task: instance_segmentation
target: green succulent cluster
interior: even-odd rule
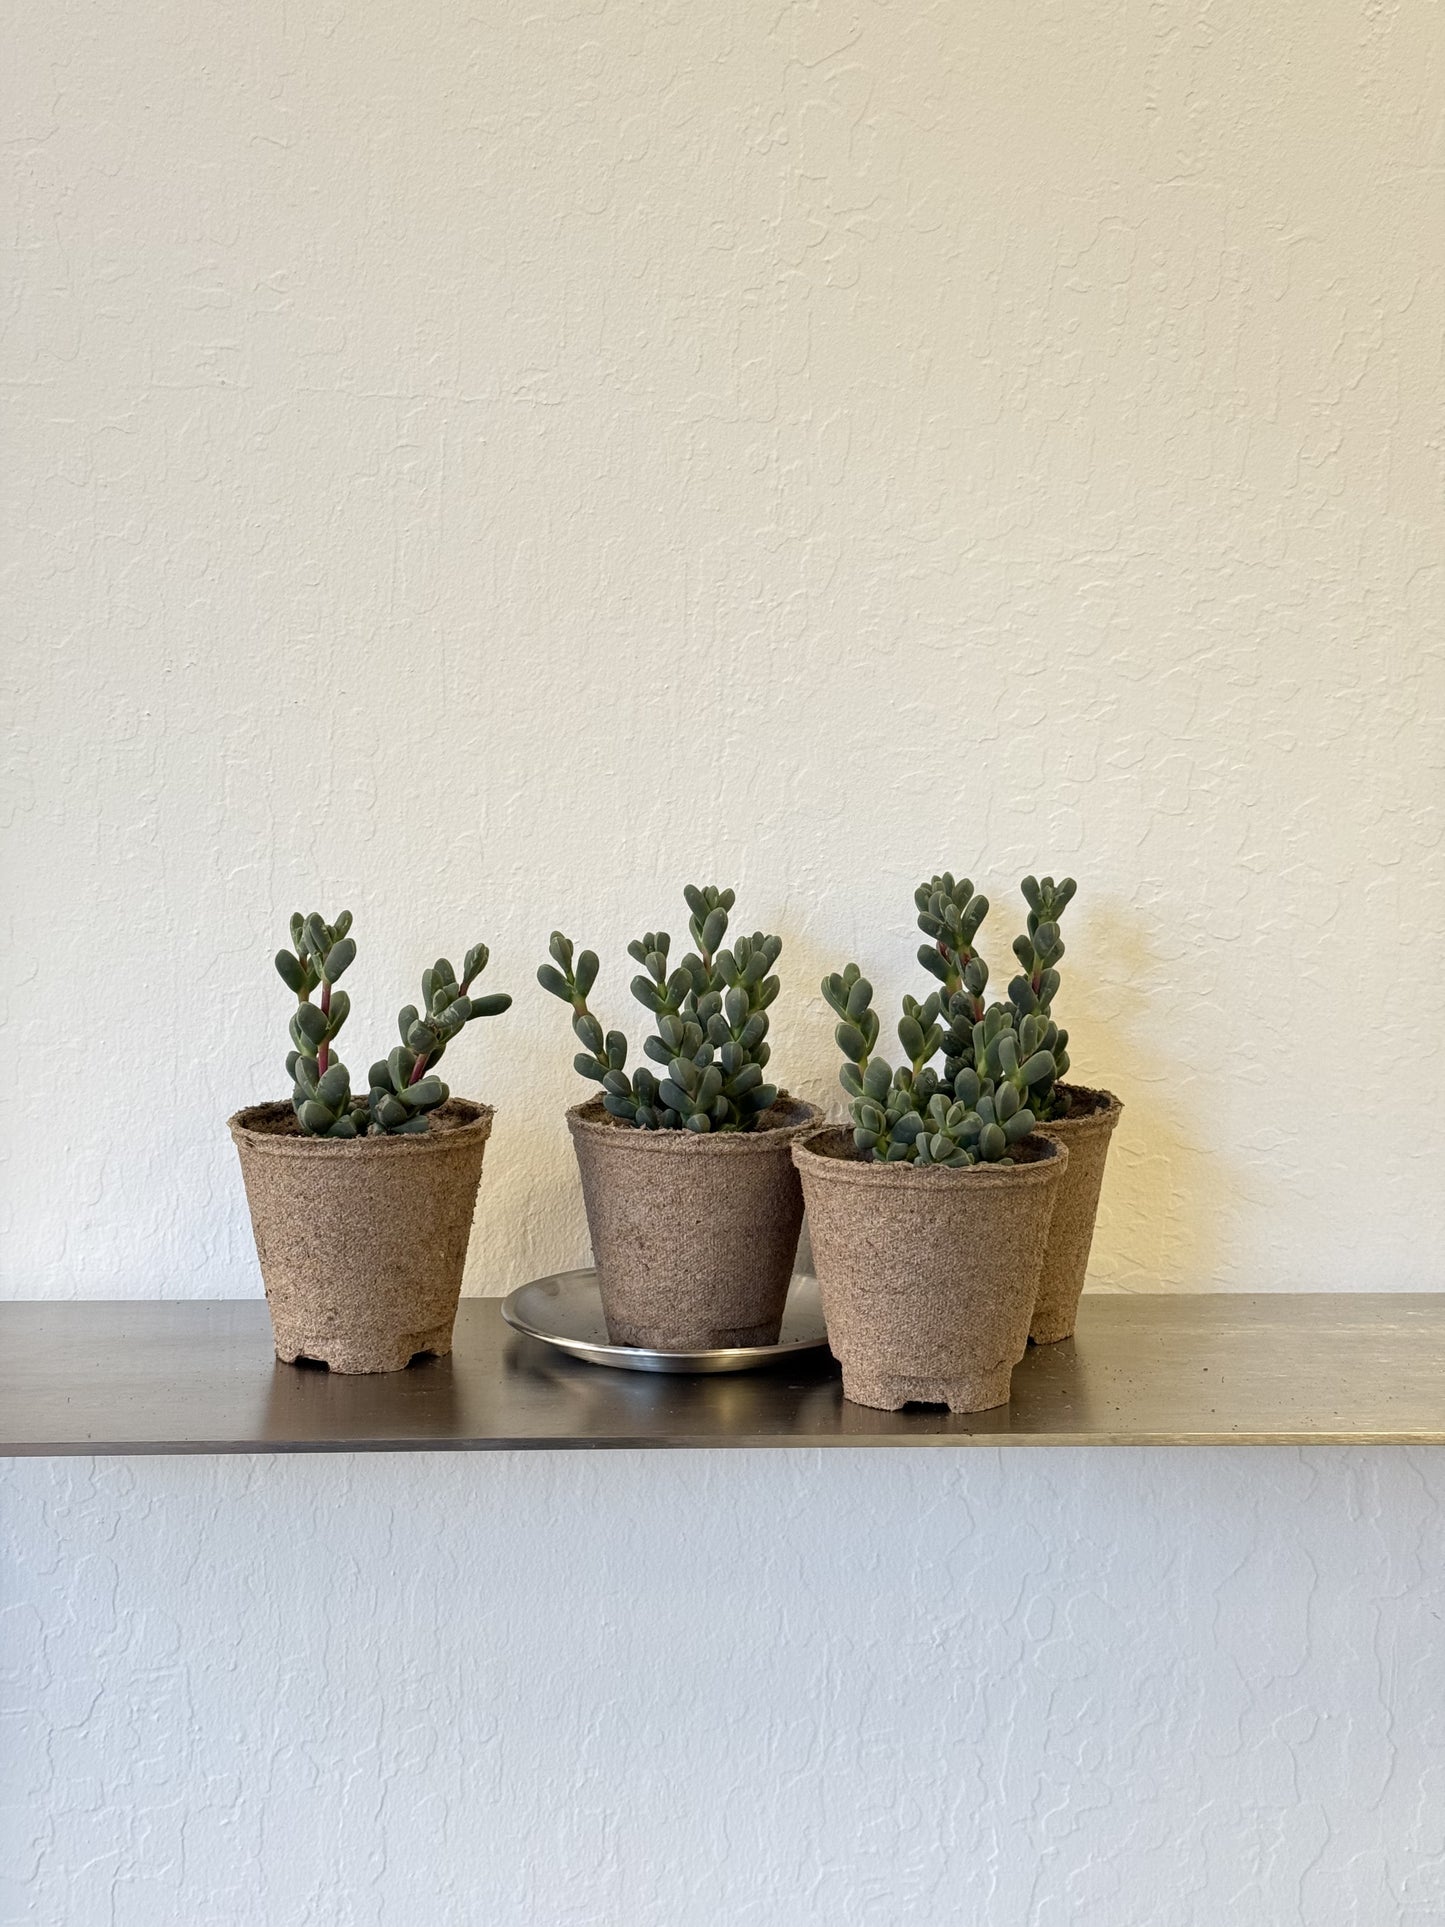
[[[975,950],[974,941],[990,907],[987,898],[975,893],[971,879],[956,880],[947,871],[915,890],[919,926],[932,941],[919,947],[918,958],[924,969],[940,981],[941,1012],[945,1026],[942,1039],[946,1076],[951,1082],[959,1070],[971,1065],[971,1034],[973,1025],[983,1017],[985,991],[989,976],[987,961]]]
[[[368,1094],[352,1095],[348,1069],[330,1049],[350,1010],[349,996],[333,986],[355,958],[356,944],[349,936],[352,914],[344,911],[331,926],[317,913],[291,917],[292,950],[281,949],[275,957],[275,968],[299,1000],[289,1028],[293,1047],[285,1063],[293,1081],[292,1102],[302,1134],[343,1139],[366,1135],[416,1134],[428,1129],[428,1114],[447,1100],[450,1089],[434,1072],[448,1045],[473,1018],[497,1015],[511,1006],[507,993],[471,996],[471,986],[490,960],[486,945],[478,943],[467,953],[460,982],[450,961],[443,957],[423,973],[421,1006],[407,1004],[398,1015],[401,1043],[370,1067]],[[309,1000],[318,985],[322,993],[318,1005]]]
[[[1011,980],[1008,993],[1021,1041],[1032,1040],[1034,1047],[1049,1050],[1055,1061],[1055,1077],[1039,1090],[1035,1111],[1041,1122],[1058,1115],[1064,1106],[1064,1097],[1056,1088],[1070,1067],[1067,1030],[1057,1025],[1051,1016],[1052,1003],[1061,983],[1057,964],[1066,951],[1059,929],[1059,919],[1076,892],[1076,880],[1066,877],[1056,884],[1051,876],[1040,880],[1026,875],[1020,886],[1028,907],[1027,932],[1015,939],[1012,947],[1022,973]]]
[[[538,968],[538,983],[573,1008],[573,1030],[584,1049],[573,1058],[578,1074],[601,1084],[603,1104],[611,1116],[642,1129],[686,1129],[697,1133],[751,1131],[777,1098],[777,1086],[763,1080],[769,1057],[767,1010],[779,992],[779,979],[770,973],[781,951],[781,939],[758,932],[723,946],[735,892],[689,885],[684,893],[690,914],[689,929],[696,950],[671,967],[669,933],[652,931],[628,944],[628,953],[645,971],[632,979],[632,994],[655,1018],[655,1034],[644,1039],[643,1052],[664,1070],[660,1076],[643,1065],[627,1074],[628,1041],[619,1030],[605,1032],[586,1002],[600,969],[596,954],[586,949],[574,958],[574,943],[560,932],[551,934],[551,962]]]
[[[1029,910],[1027,932],[1012,946],[1023,971],[1010,985],[1008,1002],[985,1003],[988,968],[974,944],[990,906],[971,883],[945,872],[915,891],[919,926],[932,941],[919,948],[919,962],[940,984],[922,1002],[905,994],[897,1034],[908,1063],[896,1069],[874,1053],[880,1029],[871,987],[855,963],[823,980],[823,995],[840,1020],[834,1034],[845,1059],[839,1079],[850,1100],[855,1145],[868,1159],[958,1167],[984,1162],[1008,1162],[1019,1141],[1063,1107],[1057,1084],[1068,1068],[1067,1035],[1050,1016],[1064,948],[1057,921],[1077,889],[1073,880],[1024,878],[1021,888]],[[942,1072],[932,1063],[943,1052]]]

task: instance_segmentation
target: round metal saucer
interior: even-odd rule
[[[664,1373],[719,1373],[745,1371],[826,1347],[826,1333],[816,1279],[805,1274],[794,1274],[777,1344],[672,1353],[611,1343],[608,1338],[595,1271],[591,1268],[555,1274],[534,1280],[510,1294],[502,1303],[502,1317],[516,1330],[591,1363],[628,1370]]]

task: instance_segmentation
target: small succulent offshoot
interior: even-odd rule
[[[334,987],[356,956],[351,913],[344,912],[330,925],[318,913],[293,915],[290,925],[293,949],[277,952],[275,968],[299,1000],[289,1028],[293,1047],[286,1060],[295,1114],[303,1135],[343,1139],[366,1135],[418,1134],[428,1129],[428,1118],[451,1094],[434,1069],[450,1043],[471,1019],[501,1014],[512,1002],[508,994],[472,995],[471,986],[490,960],[487,945],[478,943],[467,953],[460,982],[450,961],[443,957],[422,974],[422,1005],[407,1004],[397,1018],[401,1041],[386,1059],[371,1064],[367,1096],[352,1095],[348,1069],[332,1052],[332,1045],[350,1010],[348,993]],[[320,1004],[309,1001],[319,985]]]
[[[897,1035],[907,1062],[896,1070],[875,1052],[880,1028],[871,985],[854,963],[822,980],[822,995],[840,1019],[834,1035],[845,1059],[839,1079],[849,1097],[855,1146],[866,1159],[959,1168],[978,1163],[1011,1162],[1013,1149],[1035,1126],[1064,1108],[1056,1086],[1068,1067],[1067,1035],[1050,1016],[1064,948],[1057,921],[1077,889],[1073,880],[1024,878],[1021,888],[1029,909],[1027,934],[1013,944],[1023,973],[1010,984],[1009,1002],[984,1004],[989,969],[974,944],[990,906],[969,881],[944,873],[915,891],[919,926],[932,941],[920,947],[918,960],[939,984],[922,1002],[905,995]],[[932,1062],[942,1051],[942,1073]]]
[[[751,1131],[777,1099],[777,1087],[763,1078],[770,1054],[767,1010],[779,992],[779,979],[770,973],[781,951],[781,938],[759,932],[724,943],[735,892],[693,885],[684,890],[694,950],[670,966],[671,937],[665,932],[650,932],[628,944],[628,954],[644,968],[632,981],[632,994],[654,1017],[655,1033],[644,1040],[643,1052],[661,1067],[661,1075],[642,1065],[628,1075],[628,1039],[617,1029],[605,1032],[586,1002],[599,973],[598,957],[588,949],[576,955],[571,938],[554,931],[549,945],[552,962],[538,968],[538,983],[571,1007],[573,1030],[583,1048],[573,1059],[577,1073],[602,1085],[602,1104],[612,1117],[640,1129],[685,1129],[698,1133]]]

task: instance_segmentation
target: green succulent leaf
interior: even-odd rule
[[[355,959],[357,946],[354,940],[345,936],[338,942],[334,943],[326,953],[322,967],[322,975],[326,982],[334,984]]]
[[[898,1039],[906,1057],[916,1064],[924,1054],[925,1032],[915,1017],[906,1015],[900,1019],[897,1029]]]
[[[291,951],[283,949],[277,952],[274,961],[276,970],[291,991],[299,995],[304,991],[304,980],[302,968],[299,960]]]
[[[837,1044],[847,1058],[854,1063],[861,1063],[867,1055],[868,1046],[861,1031],[851,1022],[843,1022],[836,1027],[835,1036]]]
[[[327,1019],[316,1005],[303,1004],[298,1006],[293,1019],[295,1030],[300,1032],[302,1038],[317,1048],[326,1040],[328,1033]]]
[[[338,1062],[330,1065],[325,1073],[320,1076],[316,1089],[316,1098],[334,1113],[339,1112],[348,1101],[350,1096],[349,1075],[344,1065]]]
[[[468,1016],[472,1018],[492,1017],[500,1014],[510,1008],[513,1000],[509,993],[490,993],[479,997],[470,997]]]
[[[463,971],[463,982],[468,985],[484,971],[489,961],[490,953],[485,943],[478,943],[468,950],[465,957]]]

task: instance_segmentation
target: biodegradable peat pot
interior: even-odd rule
[[[819,1110],[782,1092],[755,1131],[696,1134],[683,1129],[645,1131],[610,1117],[598,1097],[568,1111],[567,1120],[577,1157],[606,1324],[611,1342],[668,1352],[770,1344],[777,1342],[803,1215],[802,1191],[790,1155],[795,1138],[818,1125]]]
[[[801,1176],[830,1347],[842,1366],[844,1396],[861,1405],[896,1411],[909,1402],[946,1403],[953,1412],[979,1411],[1008,1402],[1012,1368],[1024,1354],[1055,1200],[1070,1153],[1053,1141],[1030,1135],[1013,1150],[1027,1161],[951,1168],[858,1159],[848,1127],[827,1127],[794,1146],[793,1155]]]
[[[472,1219],[493,1110],[455,1097],[433,1112],[426,1134],[373,1136],[343,1141],[301,1135],[289,1103],[270,1103],[241,1111],[228,1121],[239,1155],[279,1358],[320,1360],[342,1374],[401,1370],[416,1354],[449,1352]]]
[[[1056,1087],[1070,1099],[1067,1115],[1039,1126],[1039,1133],[1065,1146],[1069,1154],[1054,1210],[1029,1337],[1039,1345],[1072,1337],[1086,1274],[1109,1143],[1122,1109],[1121,1100],[1106,1091],[1061,1083]]]

